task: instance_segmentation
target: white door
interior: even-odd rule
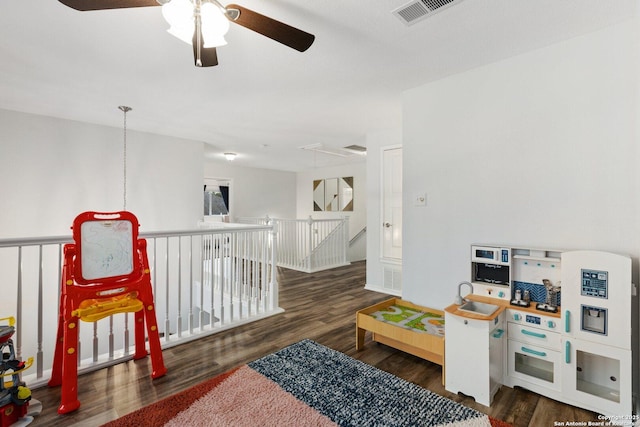
[[[402,147],[395,147],[397,148],[384,149],[382,156],[382,196],[382,257],[388,259],[402,260]]]
[[[611,253],[595,251],[570,251],[561,253],[562,303],[562,312],[565,334],[574,339],[582,339],[587,341],[625,349],[631,349],[632,324],[632,258]]]
[[[570,403],[602,414],[623,417],[631,417],[633,405],[632,380],[632,350],[615,347],[582,340],[563,337],[563,343],[564,359],[562,383],[562,396]]]

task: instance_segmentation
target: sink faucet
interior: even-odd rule
[[[468,301],[467,299],[462,297],[461,294],[461,289],[462,285],[468,285],[470,289],[470,294],[472,294],[474,290],[473,286],[470,282],[466,281],[464,281],[459,283],[458,288],[458,292],[455,298],[454,303],[454,304],[458,305],[462,305],[464,303]]]

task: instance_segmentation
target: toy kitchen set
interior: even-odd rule
[[[472,245],[471,250],[471,281],[460,283],[455,303],[445,309],[446,329],[445,350],[446,390],[473,396],[477,402],[489,406],[501,385],[522,387],[562,402],[613,417],[631,416],[633,409],[632,380],[632,297],[635,293],[632,277],[631,258],[610,253],[593,251],[555,251],[535,249]],[[461,299],[459,289],[466,285],[474,291]]]

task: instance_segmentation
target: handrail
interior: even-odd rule
[[[366,225],[364,228],[357,233],[354,237],[350,239],[349,244],[351,247],[355,241],[358,240],[361,236],[365,234],[367,230],[367,229]]]
[[[16,238],[0,239],[0,248],[6,247],[27,246],[35,246],[55,244],[73,243],[72,235],[67,236],[57,236],[43,237],[21,238]]]
[[[270,230],[272,227],[265,225],[259,225],[243,224],[240,226],[226,224],[224,227],[220,227],[204,229],[192,229],[184,230],[162,231],[140,232],[138,237],[143,238],[174,237],[184,235],[186,233],[194,235],[202,235],[215,234],[229,232],[230,230],[239,231]],[[73,239],[71,235],[61,235],[59,236],[37,237],[14,238],[0,239],[0,248],[6,247],[29,246],[35,246],[55,244],[60,244],[73,243]]]

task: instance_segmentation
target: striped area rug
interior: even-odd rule
[[[310,340],[304,340],[187,390],[179,395],[156,403],[106,424],[107,427],[137,426],[231,426],[235,427],[276,426],[383,426],[395,427],[408,426],[503,427],[509,424],[493,419],[482,413],[462,405]]]

